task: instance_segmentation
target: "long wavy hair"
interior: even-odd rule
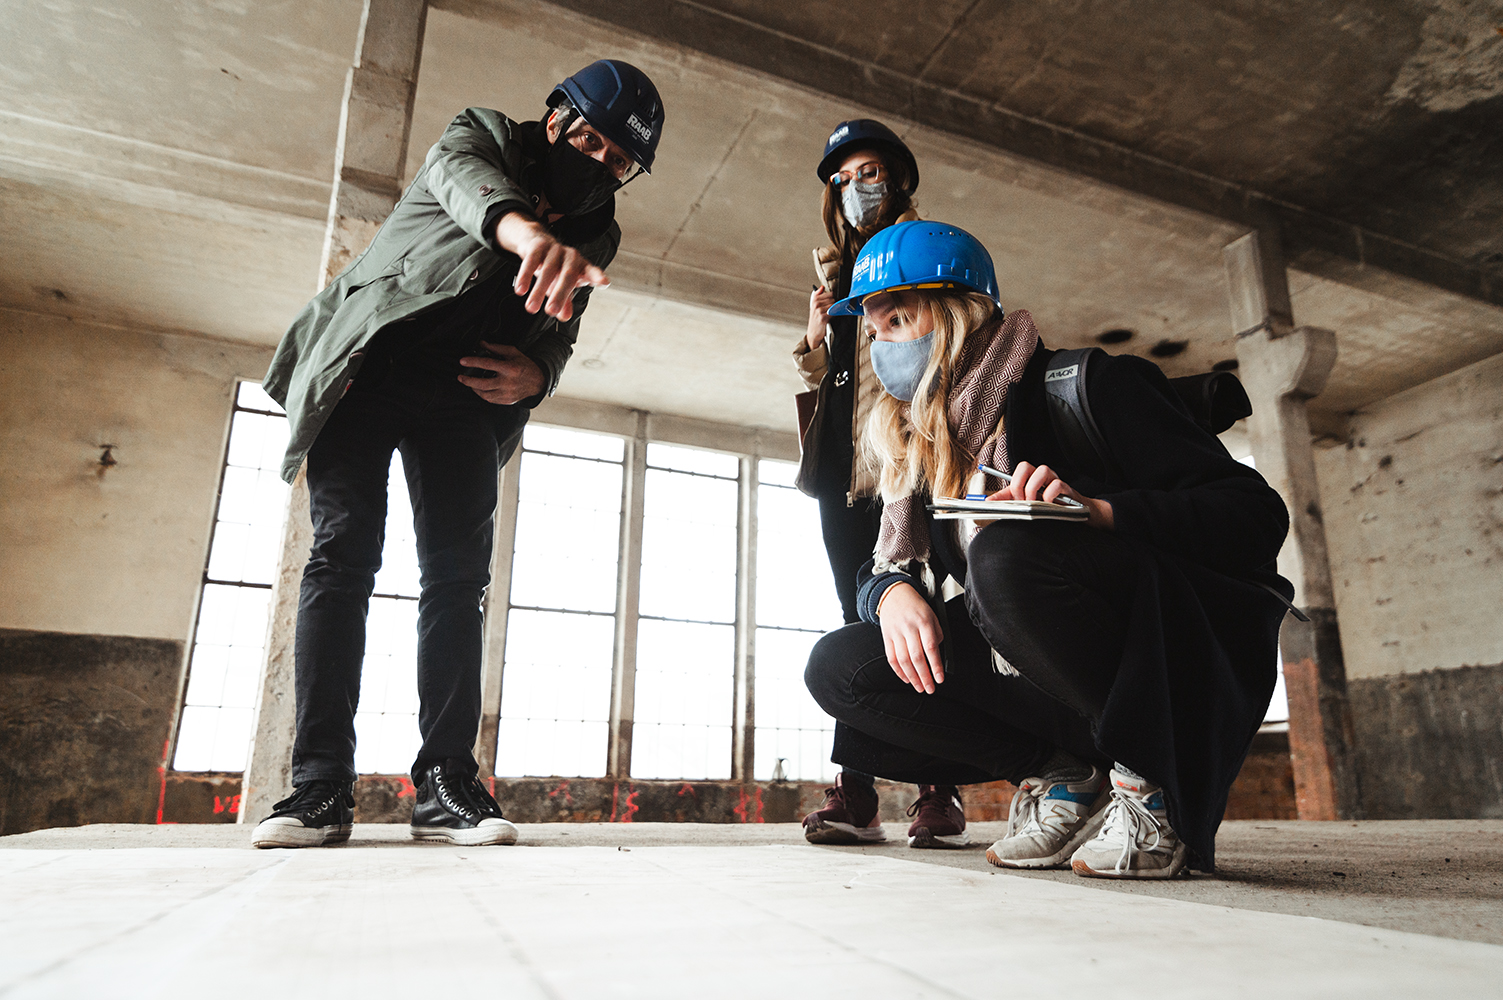
[[[883,164],[887,177],[888,190],[879,205],[876,217],[870,226],[857,229],[849,225],[842,210],[840,190],[826,182],[822,203],[822,218],[832,246],[838,251],[841,273],[851,271],[856,257],[867,240],[877,232],[893,224],[895,220],[914,206],[908,189],[911,181],[906,164],[879,147],[854,148],[847,156],[866,151],[873,153]]]
[[[1002,318],[993,301],[983,294],[957,291],[916,291],[898,292],[898,310],[912,320],[927,306],[935,336],[930,355],[913,400],[907,403],[883,392],[872,408],[861,440],[863,459],[878,476],[882,497],[886,503],[912,492],[926,492],[931,495],[962,496],[977,459],[955,440],[948,422],[948,397],[957,381],[984,348]]]

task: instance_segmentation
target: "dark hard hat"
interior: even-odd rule
[[[919,174],[916,161],[911,151],[891,129],[879,122],[868,119],[856,119],[839,123],[826,141],[823,157],[816,170],[821,183],[828,183],[830,176],[835,173],[844,158],[858,149],[869,148],[894,156],[908,168],[909,182],[904,193],[912,194],[918,186]]]
[[[594,62],[562,81],[549,96],[547,106],[554,109],[567,97],[587,123],[624,150],[646,171],[650,173],[664,120],[662,103],[656,87],[642,71],[624,61],[609,59]]]

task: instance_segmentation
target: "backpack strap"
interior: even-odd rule
[[[1105,481],[1107,471],[1111,466],[1110,454],[1091,412],[1086,392],[1086,375],[1090,358],[1100,351],[1099,347],[1056,351],[1051,358],[1044,374],[1046,401],[1052,427],[1070,459],[1082,472],[1100,481]]]

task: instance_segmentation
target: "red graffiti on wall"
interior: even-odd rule
[[[397,798],[414,797],[416,796],[415,788],[409,776],[397,776],[396,779],[398,785]]]
[[[755,788],[755,794],[751,802],[754,806],[754,812],[748,808],[749,801],[745,788],[738,789],[739,802],[732,812],[744,823],[764,823],[763,812],[762,790],[760,786]]]
[[[620,785],[613,785],[613,802],[610,822],[631,823],[635,814],[640,810],[635,800],[639,793],[632,784],[628,786],[628,793],[623,804],[620,799]]]
[[[572,805],[573,801],[570,789],[570,780],[564,779],[551,791],[547,794],[549,798],[556,798],[562,795],[565,803]]]
[[[697,792],[691,784],[687,782],[683,782],[678,792],[678,796],[681,797],[688,795],[697,799]]]
[[[218,795],[214,796],[214,807],[213,812],[217,814],[227,812],[233,815],[239,813],[241,804],[241,794],[222,797]]]
[[[156,814],[156,825],[176,825],[163,820],[164,812],[168,765],[171,742],[170,737],[164,744],[162,760],[159,766],[159,775],[160,779],[159,798]]]

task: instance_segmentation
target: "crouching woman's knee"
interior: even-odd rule
[[[1050,582],[1058,576],[1058,550],[1055,536],[1058,528],[1080,530],[1079,526],[1023,521],[998,521],[984,528],[970,544],[967,554],[967,599],[971,612],[985,632],[987,623],[1019,622],[1029,620],[1029,611],[1041,602],[1047,603],[1052,597]]]
[[[824,711],[836,719],[846,719],[849,707],[854,704],[853,681],[859,669],[875,655],[886,658],[879,627],[863,622],[845,626],[822,637],[812,648],[804,674],[805,683],[811,695]]]

